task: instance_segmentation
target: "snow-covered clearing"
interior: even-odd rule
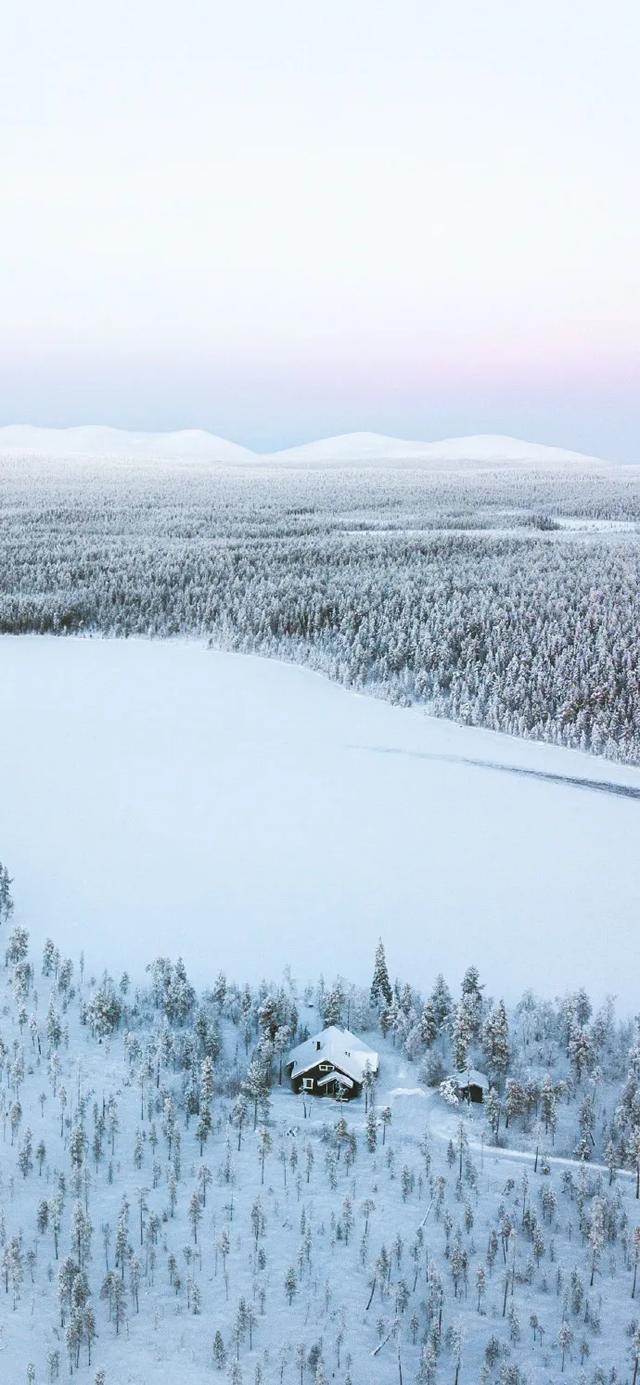
[[[560,781],[582,779],[640,791],[640,771],[571,752],[461,727],[345,691],[310,672],[264,659],[212,652],[195,643],[3,637],[0,643],[1,852],[15,879],[16,918],[26,922],[37,945],[48,935],[76,957],[84,946],[94,968],[126,966],[137,975],[152,956],[182,954],[198,981],[207,985],[220,967],[253,980],[291,965],[296,975],[341,974],[366,981],[373,939],[385,936],[391,969],[426,989],[440,969],[456,980],[473,959],[496,992],[517,997],[528,984],[547,995],[583,984],[597,998],[615,992],[623,1011],[637,1008],[640,801]]]

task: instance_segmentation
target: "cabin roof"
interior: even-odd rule
[[[477,1069],[469,1068],[453,1074],[450,1080],[454,1082],[458,1088],[463,1089],[469,1086],[477,1086],[485,1091],[489,1091],[490,1083],[488,1077]]]
[[[360,1039],[349,1031],[333,1025],[308,1039],[288,1053],[285,1066],[291,1067],[291,1076],[295,1077],[304,1074],[321,1062],[329,1062],[354,1081],[361,1084],[367,1066],[375,1075],[379,1066],[379,1055]]]

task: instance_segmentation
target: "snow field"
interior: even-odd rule
[[[37,946],[50,934],[76,956],[90,937],[94,967],[127,968],[138,978],[151,955],[181,953],[200,983],[207,985],[220,967],[253,981],[289,966],[303,976],[321,967],[362,979],[378,935],[386,938],[392,974],[410,975],[425,991],[439,970],[455,978],[473,959],[499,994],[515,998],[529,985],[549,996],[584,984],[597,1000],[612,992],[624,1013],[637,1010],[640,801],[536,776],[547,774],[640,791],[640,772],[587,756],[460,726],[344,691],[311,672],[260,658],[208,652],[196,642],[8,637],[0,638],[0,747],[6,791],[0,798],[0,851],[16,881],[17,917],[27,922]]]

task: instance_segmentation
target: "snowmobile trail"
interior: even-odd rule
[[[494,1145],[483,1140],[473,1139],[467,1130],[468,1148],[494,1161],[528,1163],[534,1166],[544,1164],[556,1167],[588,1170],[609,1175],[609,1168],[601,1163],[559,1155],[551,1155],[539,1149],[537,1155],[535,1150],[527,1150]],[[452,1123],[445,1119],[449,1111],[443,1108],[438,1111],[438,1105],[442,1100],[435,1091],[427,1094],[427,1128],[431,1136],[442,1142],[448,1142],[455,1133]],[[451,1108],[450,1115],[463,1120],[466,1107],[462,1101],[458,1107]],[[618,1169],[615,1177],[635,1178],[634,1170]],[[435,1110],[436,1120],[430,1118]]]
[[[567,787],[606,794],[629,799],[640,800],[640,787],[611,781],[571,776],[533,768],[494,761],[433,752],[424,752],[389,746],[363,746],[350,747],[382,755],[401,756],[441,763],[446,763],[493,771],[541,781]]]

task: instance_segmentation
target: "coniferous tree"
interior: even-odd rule
[[[451,993],[442,974],[438,973],[428,1004],[438,1031],[441,1032],[448,1027],[454,1009]]]
[[[0,861],[0,925],[8,922],[12,914],[14,906],[11,891],[12,880],[9,876],[7,868]]]
[[[462,1000],[466,1007],[469,1021],[471,1025],[471,1038],[477,1040],[480,1036],[482,1020],[483,1006],[482,990],[485,988],[480,984],[478,969],[474,966],[470,966],[465,972],[462,983]]]
[[[420,1037],[425,1047],[430,1048],[435,1042],[438,1036],[440,1028],[434,1007],[431,1001],[427,1001],[423,1008],[420,1020]]]
[[[468,1064],[470,1047],[476,1031],[476,1001],[475,996],[465,993],[454,1012],[451,1031],[452,1039],[454,1064],[458,1072],[465,1070]]]
[[[376,948],[372,981],[370,995],[372,1005],[378,1006],[385,1005],[390,1007],[393,995],[388,973],[384,946],[381,938]]]
[[[509,1026],[504,1001],[499,1001],[493,1008],[486,1020],[483,1029],[483,1047],[486,1057],[489,1072],[494,1078],[503,1079],[509,1069],[510,1059]]]

